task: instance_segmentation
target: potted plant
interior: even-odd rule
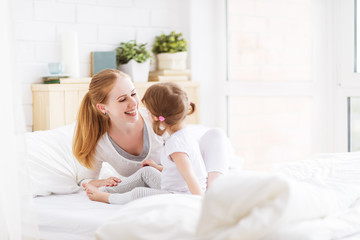
[[[182,33],[175,33],[173,30],[169,35],[162,34],[156,37],[155,42],[152,49],[153,53],[155,53],[157,57],[158,67],[159,70],[167,69],[176,70],[182,70],[186,69],[187,47],[187,42],[182,37]]]
[[[126,73],[131,76],[134,82],[146,82],[148,79],[150,67],[150,63],[151,57],[150,52],[146,48],[147,43],[141,44],[137,44],[135,40],[131,40],[127,42],[121,42],[120,45],[116,49],[116,56],[118,69]]]

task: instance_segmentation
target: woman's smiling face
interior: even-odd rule
[[[138,112],[140,101],[137,95],[136,90],[133,84],[129,78],[118,78],[115,83],[108,95],[106,103],[102,106],[107,114],[113,122],[118,122],[133,123],[137,121],[139,117],[139,113]]]

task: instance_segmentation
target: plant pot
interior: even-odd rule
[[[147,82],[148,80],[149,73],[150,69],[150,59],[149,59],[143,63],[139,63],[132,59],[126,64],[120,64],[117,69],[127,74],[131,77],[133,82]]]
[[[157,56],[158,68],[160,70],[166,69],[177,70],[182,70],[186,69],[186,66],[187,52],[179,52],[175,53],[162,53],[155,55]]]

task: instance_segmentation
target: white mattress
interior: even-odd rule
[[[63,240],[67,239],[76,240],[87,240],[94,239],[94,233],[97,228],[113,216],[122,206],[120,205],[113,205],[90,201],[83,190],[77,193],[64,195],[52,195],[44,197],[36,197],[34,200],[38,216],[38,220],[41,240]]]

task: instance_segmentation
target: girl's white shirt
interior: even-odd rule
[[[118,153],[114,146],[112,144],[109,138],[108,133],[105,133],[100,139],[97,145],[96,150],[94,157],[94,163],[92,169],[81,169],[78,175],[78,183],[83,182],[88,182],[93,179],[97,179],[99,175],[103,162],[107,162],[121,175],[125,177],[130,176],[142,167],[142,161],[137,161],[128,159]],[[163,144],[163,138],[154,133],[151,123],[148,116],[148,111],[144,108],[140,108],[139,112],[143,119],[146,126],[146,130],[148,131],[149,143],[149,150],[147,155],[143,160],[151,159],[160,165],[160,154],[161,148]]]
[[[188,127],[186,127],[178,131],[177,131],[167,138],[165,145],[161,151],[161,163],[163,167],[161,178],[161,189],[172,192],[190,193],[188,186],[178,169],[175,163],[171,160],[170,155],[176,152],[182,152],[188,155],[189,158],[196,177],[200,184],[201,189],[204,191],[206,190],[207,173],[203,159],[201,153],[198,141],[193,135]]]

